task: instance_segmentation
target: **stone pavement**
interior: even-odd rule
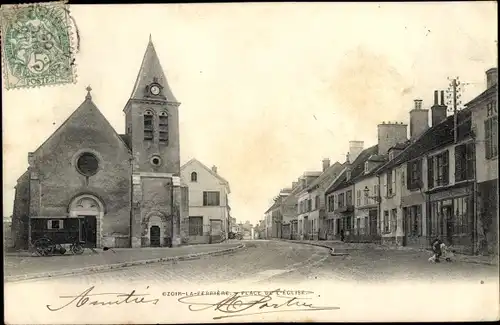
[[[426,252],[431,249],[408,247],[394,246],[370,243],[345,243],[341,241],[325,241],[303,240],[304,241],[296,240],[283,240],[286,241],[301,244],[305,244],[329,248],[333,248],[335,252],[340,253],[347,252],[350,250],[395,250],[413,252]],[[454,253],[454,259],[461,262],[491,265],[497,266],[499,262],[498,255],[489,256],[469,255],[460,254]],[[432,255],[429,251],[429,257]]]
[[[208,255],[215,255],[229,253],[245,246],[243,243],[234,242],[228,243],[197,245],[184,246],[173,248],[128,248],[116,249],[105,251],[101,249],[97,249],[97,254],[87,249],[85,253],[81,255],[73,255],[70,253],[63,255],[58,255],[43,257],[35,256],[25,253],[16,254],[8,253],[4,255],[4,281],[14,281],[80,273],[101,271],[124,267],[159,262],[195,259],[201,256]]]

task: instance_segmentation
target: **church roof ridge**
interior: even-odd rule
[[[147,85],[157,80],[163,88],[164,94],[169,102],[173,102],[178,103],[170,87],[164,71],[162,67],[156,51],[150,33],[149,39],[137,77],[132,91],[131,98],[139,99],[143,98],[144,94],[143,92]]]
[[[131,154],[131,151],[129,147],[116,131],[108,120],[95,104],[92,99],[91,93],[90,93],[92,89],[89,85],[86,89],[87,93],[84,100],[61,124],[55,131],[51,133],[41,145],[37,147],[38,148],[32,152],[35,154],[59,132],[72,118],[76,113],[85,108],[91,105],[91,108],[95,109],[98,113],[102,115],[104,119],[108,124],[118,138],[124,145],[128,150]]]

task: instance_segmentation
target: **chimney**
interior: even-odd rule
[[[486,71],[486,79],[487,89],[488,89],[496,84],[497,84],[498,80],[497,69],[495,66],[494,68],[490,68],[490,69]]]
[[[433,127],[445,120],[447,116],[447,107],[444,102],[444,91],[441,91],[441,103],[438,102],[438,92],[436,89],[434,92],[434,103],[432,107],[431,108],[432,127]]]
[[[363,150],[364,148],[364,141],[349,141],[349,160],[352,164]]]
[[[324,160],[323,158],[322,164],[323,172],[328,168],[330,167],[330,160],[329,158],[325,158]]]
[[[395,122],[384,122],[378,125],[378,155],[386,155],[391,147],[395,146],[396,144],[406,142],[407,140],[407,124]]]
[[[214,164],[214,166],[212,166],[212,171],[217,174],[217,168]]]
[[[428,129],[429,125],[429,121],[428,117],[429,109],[422,109],[422,100],[418,99],[414,99],[415,106],[410,112],[410,139],[413,140],[417,139],[420,135]]]
[[[302,177],[299,179],[301,187],[304,188],[305,188],[306,184],[306,180],[305,177]]]

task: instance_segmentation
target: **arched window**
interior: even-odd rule
[[[159,116],[159,139],[160,143],[167,144],[169,139],[168,134],[168,114],[165,112],[161,112]]]
[[[144,140],[153,140],[154,130],[154,123],[153,125],[154,120],[154,116],[152,112],[150,111],[145,111],[144,114]]]
[[[197,174],[196,172],[192,172],[191,175],[191,182],[197,182]]]

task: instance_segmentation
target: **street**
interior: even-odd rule
[[[233,292],[263,290],[302,290],[306,296],[302,298],[301,294],[274,298],[277,302],[284,299],[305,299],[315,305],[328,306],[338,306],[338,310],[310,313],[290,313],[270,314],[258,312],[258,307],[252,308],[259,314],[243,313],[236,321],[294,321],[298,315],[303,315],[305,321],[403,321],[415,319],[446,320],[475,320],[480,315],[486,319],[494,317],[492,308],[496,303],[492,298],[498,291],[498,271],[496,266],[459,262],[432,264],[427,261],[428,253],[422,252],[372,250],[349,250],[349,256],[331,256],[327,248],[281,241],[243,241],[246,247],[225,255],[203,257],[193,260],[150,264],[94,273],[43,278],[5,283],[5,294],[10,298],[5,301],[6,316],[10,323],[65,323],[78,323],[78,319],[86,319],[89,312],[101,323],[131,323],[212,322],[223,317],[230,317],[231,311],[222,311],[213,306],[230,296],[214,294],[218,291]],[[123,304],[114,302],[131,293],[159,299],[159,305],[129,303]],[[193,312],[193,301],[210,305]],[[261,299],[261,294],[250,294],[247,300]],[[29,307],[24,313],[17,312],[20,305]],[[434,310],[432,314],[421,315],[423,310]],[[440,301],[440,308],[434,311],[435,301]],[[402,304],[404,296],[408,303]],[[184,303],[182,297],[190,299]]]
[[[400,280],[418,280],[419,283],[426,282],[462,280],[473,281],[485,281],[498,276],[498,269],[493,266],[460,262],[432,264],[427,261],[429,253],[421,252],[366,250],[348,250],[349,256],[331,256],[328,249],[304,244],[275,241],[244,241],[246,247],[230,254],[218,256],[209,256],[194,260],[177,262],[170,262],[129,267],[118,270],[87,274],[24,281],[23,283],[40,282],[49,284],[54,282],[87,285],[97,285],[110,282],[137,283],[160,283],[193,284],[236,283],[240,282],[284,284],[318,281],[332,281],[336,280],[377,283]]]

